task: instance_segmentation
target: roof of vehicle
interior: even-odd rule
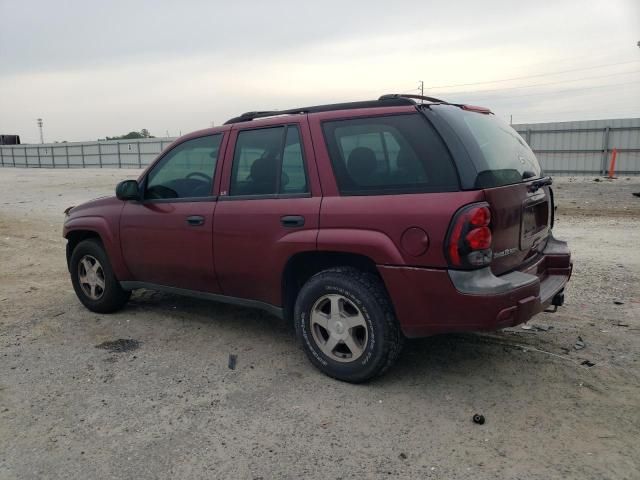
[[[284,110],[257,111],[247,112],[226,121],[225,125],[242,122],[249,121],[256,119],[282,115],[323,112],[339,110],[346,110],[370,108],[405,106],[417,105],[416,99],[431,104],[449,104],[448,102],[432,97],[409,94],[388,94],[382,96],[377,100],[352,102],[301,107]]]

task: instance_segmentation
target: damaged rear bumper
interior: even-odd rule
[[[571,255],[566,243],[550,237],[543,254],[532,264],[525,269],[497,276],[492,273],[489,267],[470,271],[424,269],[420,268],[379,266],[379,270],[384,280],[391,297],[404,334],[409,337],[417,337],[446,332],[492,330],[512,326],[525,322],[551,305],[561,304],[563,300],[563,291],[572,273]]]

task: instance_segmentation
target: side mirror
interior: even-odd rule
[[[137,180],[124,180],[117,185],[115,190],[116,196],[119,200],[140,200],[139,187]]]

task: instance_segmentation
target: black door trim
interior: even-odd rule
[[[134,281],[123,281],[119,283],[124,290],[133,290],[142,288],[164,292],[173,294],[214,301],[251,308],[255,308],[263,310],[281,319],[284,318],[283,308],[261,301],[228,296],[225,295],[186,289],[144,282]]]

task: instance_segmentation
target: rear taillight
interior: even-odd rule
[[[492,252],[491,248],[492,236],[490,227],[491,219],[491,213],[487,203],[483,202],[465,206],[456,213],[449,229],[446,242],[446,255],[451,266],[457,268],[474,268],[489,265],[492,259]]]

